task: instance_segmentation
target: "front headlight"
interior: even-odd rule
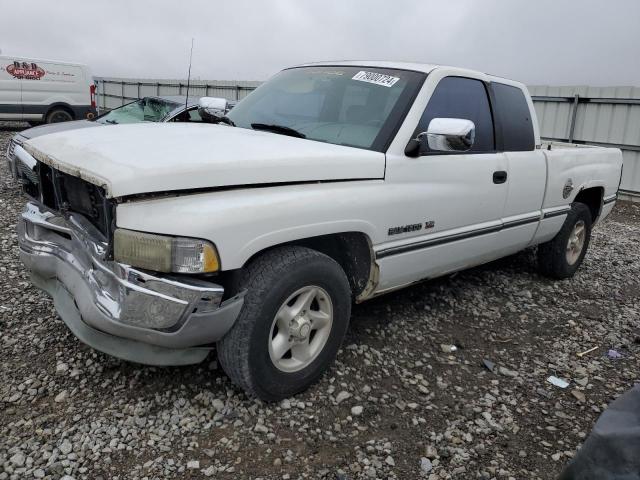
[[[161,272],[186,273],[198,273],[215,272],[219,270],[220,264],[215,246],[206,240],[152,234],[123,229],[116,229],[114,235],[114,257],[115,261],[139,268]]]

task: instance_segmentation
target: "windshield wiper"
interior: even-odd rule
[[[253,123],[251,125],[252,129],[269,131],[286,135],[299,138],[306,138],[306,135],[290,127],[275,124]]]
[[[114,120],[105,119],[104,121],[110,124],[118,124],[118,122]]]

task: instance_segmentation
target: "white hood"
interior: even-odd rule
[[[310,181],[384,178],[385,154],[366,150],[336,145],[271,133],[211,124],[146,123],[66,131],[38,137],[25,142],[24,149],[37,159],[67,173],[104,187],[109,197],[117,197],[143,193],[241,185]]]

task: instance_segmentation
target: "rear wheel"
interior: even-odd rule
[[[73,120],[73,116],[67,109],[57,108],[52,110],[47,114],[46,119],[46,123],[57,123],[62,122],[69,121]]]
[[[538,247],[538,262],[541,273],[552,278],[563,279],[573,276],[581,264],[589,246],[592,224],[591,212],[585,204],[579,203],[573,203],[570,211],[559,233],[549,242],[542,244]]]
[[[255,260],[247,268],[240,283],[240,290],[246,290],[244,306],[233,328],[217,345],[220,363],[233,382],[252,396],[256,396],[266,401],[274,401],[286,398],[307,388],[316,381],[335,359],[348,327],[351,307],[351,290],[346,276],[339,264],[326,255],[304,247],[291,246],[273,249]]]

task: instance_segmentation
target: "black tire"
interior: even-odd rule
[[[543,244],[539,245],[537,254],[539,270],[544,275],[556,279],[565,279],[573,276],[581,264],[589,247],[592,225],[592,221],[590,209],[584,203],[573,203],[562,227],[558,234],[550,241]],[[567,256],[567,249],[570,237],[575,227],[580,222],[584,222],[585,236],[584,242],[579,256],[573,264],[569,263]]]
[[[347,330],[351,311],[351,291],[346,275],[338,263],[328,256],[305,247],[287,246],[273,249],[254,260],[244,271],[240,280],[239,289],[247,291],[242,310],[232,329],[217,345],[218,356],[221,366],[234,383],[248,394],[266,401],[275,401],[287,398],[306,389],[318,379],[334,360],[341,345]],[[321,287],[329,295],[333,308],[333,321],[328,339],[314,360],[302,370],[289,373],[278,369],[271,360],[268,344],[274,319],[279,309],[292,293],[301,288],[310,285]]]
[[[56,123],[68,121],[72,121],[74,119],[72,114],[67,110],[63,108],[55,108],[49,112],[46,117],[46,123]]]

